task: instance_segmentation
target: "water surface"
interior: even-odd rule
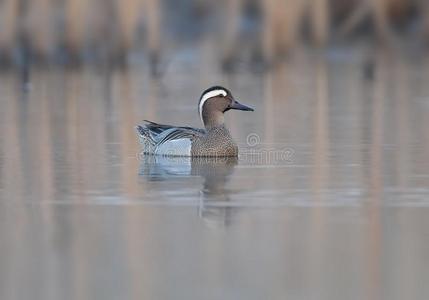
[[[374,53],[374,69],[367,71],[365,56],[349,57],[338,49],[323,56],[306,52],[280,64],[268,72],[255,74],[246,69],[232,74],[222,74],[207,56],[197,56],[194,61],[188,60],[186,52],[180,54],[159,79],[150,78],[146,66],[137,64],[125,70],[36,68],[31,71],[29,92],[21,90],[18,73],[12,71],[0,73],[0,299],[383,299],[427,299],[429,271],[429,63],[384,53]],[[142,119],[182,125],[200,126],[196,106],[201,91],[213,83],[228,86],[239,101],[255,108],[255,112],[228,112],[227,123],[240,146],[241,154],[238,159],[204,160],[146,158],[140,156],[133,127]]]

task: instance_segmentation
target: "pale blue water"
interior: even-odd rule
[[[205,58],[175,60],[161,79],[151,79],[144,65],[138,65],[123,71],[33,69],[29,93],[21,92],[17,73],[4,72],[0,75],[0,299],[347,299],[427,299],[429,268],[429,70],[427,61],[408,60],[375,52],[374,80],[364,78],[363,58],[343,59],[341,55],[328,55],[326,60],[309,53],[302,53],[265,74],[253,74],[244,70],[231,75],[222,74]],[[239,160],[197,161],[141,158],[133,128],[142,119],[175,124],[199,126],[196,104],[201,91],[211,84],[222,84],[229,87],[238,100],[255,108],[255,113],[228,112],[227,123],[241,147]]]

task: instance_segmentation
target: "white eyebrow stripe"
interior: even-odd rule
[[[199,105],[199,112],[202,123],[204,124],[204,122],[202,116],[202,109],[205,102],[209,99],[213,97],[221,95],[225,97],[227,94],[226,90],[218,89],[216,90],[215,90],[205,93],[201,99]]]

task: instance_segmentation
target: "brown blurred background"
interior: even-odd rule
[[[429,2],[424,0],[268,0],[264,1],[250,0],[209,1],[205,0],[45,0],[0,0],[0,61],[2,66],[25,65],[31,63],[46,63],[73,64],[103,62],[124,64],[131,56],[149,61],[154,67],[173,53],[175,48],[189,45],[208,36],[215,36],[219,41],[219,50],[222,66],[229,68],[244,51],[251,62],[269,63],[288,54],[299,45],[323,46],[335,43],[348,43],[356,41],[375,42],[392,47],[405,44],[422,49],[429,38]]]

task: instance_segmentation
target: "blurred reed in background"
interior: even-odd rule
[[[176,46],[194,42],[213,33],[220,39],[223,64],[228,67],[242,49],[243,36],[252,40],[254,56],[268,62],[288,53],[299,44],[305,43],[314,46],[323,46],[336,41],[351,41],[361,38],[369,38],[390,46],[398,36],[408,40],[409,36],[422,47],[429,38],[429,2],[425,0],[345,0],[224,0],[220,1],[198,0],[38,0],[0,0],[0,61],[3,66],[50,62],[65,64],[102,61],[123,64],[130,53],[140,54],[152,64],[156,65],[165,51]]]

